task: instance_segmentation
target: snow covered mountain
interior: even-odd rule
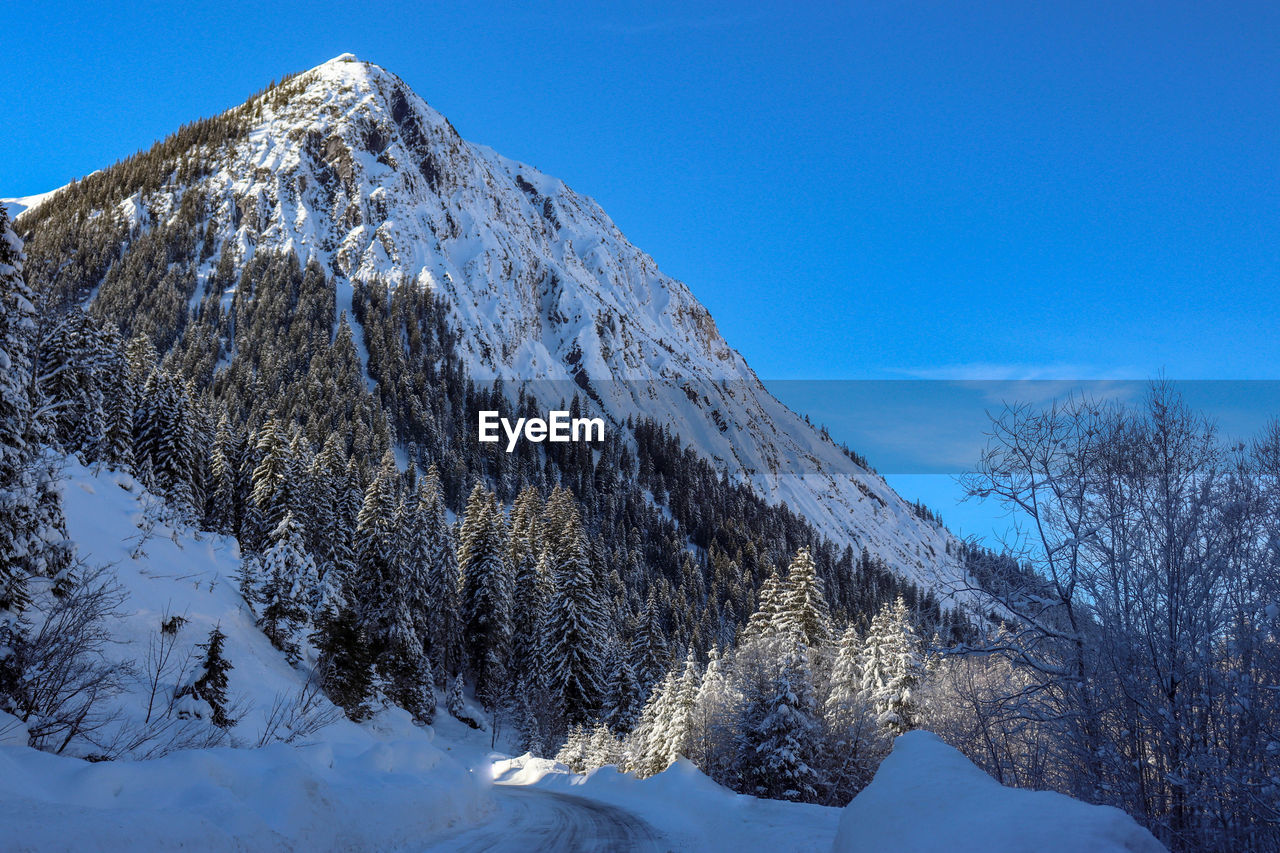
[[[11,218],[15,218],[29,210],[38,207],[41,203],[55,194],[58,189],[30,196],[20,197],[0,198],[0,208],[4,208]]]
[[[289,249],[325,265],[338,284],[338,311],[349,307],[354,282],[379,278],[395,286],[430,288],[444,299],[460,331],[465,364],[476,380],[502,378],[513,394],[516,382],[550,408],[574,391],[584,391],[616,424],[637,413],[660,418],[682,439],[773,503],[784,501],[836,542],[877,553],[904,577],[946,596],[962,579],[959,564],[948,552],[949,532],[919,517],[880,477],[863,468],[770,394],[743,359],[720,335],[710,315],[684,284],[660,272],[653,259],[629,242],[598,204],[554,178],[462,139],[450,124],[392,73],[346,53],[275,87],[234,110],[250,127],[226,144],[197,144],[180,156],[204,166],[125,200],[118,211],[139,229],[176,216],[186,195],[197,191],[212,210],[219,248],[196,272],[201,284],[211,275],[222,247],[233,245],[241,265],[260,249]]]

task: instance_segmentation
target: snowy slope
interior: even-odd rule
[[[692,446],[774,503],[785,501],[833,539],[880,554],[904,576],[942,592],[957,582],[959,569],[944,553],[949,533],[918,518],[881,478],[861,468],[769,393],[685,285],[662,273],[651,258],[629,242],[599,206],[552,177],[461,138],[451,125],[393,74],[347,54],[290,79],[244,107],[253,128],[227,150],[190,152],[213,168],[197,185],[213,206],[221,245],[235,245],[242,261],[258,249],[288,247],[329,267],[339,281],[339,311],[349,305],[352,282],[380,277],[395,285],[429,287],[442,295],[462,333],[464,356],[473,377],[519,380],[549,408],[582,388],[618,423],[631,414],[655,415]],[[169,185],[148,198],[130,197],[120,211],[136,223],[172,216],[188,187]]]
[[[226,632],[230,698],[240,704],[240,721],[231,731],[233,747],[176,751],[155,760],[90,763],[13,744],[26,742],[14,730],[15,718],[0,719],[0,848],[7,850],[248,850],[415,849],[425,840],[485,818],[494,808],[486,780],[479,780],[435,743],[433,730],[414,727],[402,711],[390,708],[366,725],[355,725],[335,712],[329,725],[293,743],[254,748],[277,696],[294,696],[303,683],[303,671],[290,666],[253,624],[232,580],[239,561],[234,540],[161,527],[137,550],[148,497],[130,477],[71,466],[63,491],[69,533],[88,564],[108,565],[125,592],[120,618],[109,620],[110,656],[139,665],[123,694],[109,700],[120,716],[115,728],[137,727],[146,712],[147,686],[141,665],[163,614],[184,615],[188,621],[177,633],[180,652],[204,640],[215,623]]]
[[[58,189],[26,197],[6,198],[0,198],[0,204],[8,213],[10,219],[16,219],[20,214],[37,207],[56,193]]]
[[[215,623],[226,632],[230,697],[242,705],[230,746],[180,750],[149,761],[121,760],[93,763],[30,749],[15,729],[15,718],[0,714],[0,847],[4,851],[231,850],[277,851],[547,849],[756,850],[815,853],[828,850],[841,812],[831,808],[754,799],[719,787],[685,760],[643,782],[608,767],[580,776],[549,760],[492,753],[488,732],[474,731],[441,712],[432,728],[415,727],[401,710],[389,707],[361,726],[340,717],[296,743],[253,748],[275,696],[296,692],[303,678],[253,625],[233,582],[238,561],[234,540],[160,525],[139,541],[151,498],[130,476],[70,465],[62,490],[69,533],[87,564],[107,564],[125,593],[120,615],[108,623],[114,657],[141,661],[163,614],[186,616],[178,637],[183,648],[202,640]],[[146,705],[146,685],[140,676],[112,701],[124,725],[136,725]]]
[[[871,782],[842,812],[835,847],[836,853],[932,853],[939,850],[962,853],[1160,853],[1166,848],[1129,816],[1112,807],[1090,805],[1053,792],[1005,788],[932,733],[919,731],[901,735]]]

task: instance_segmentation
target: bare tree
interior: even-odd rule
[[[108,700],[122,690],[131,667],[111,661],[105,652],[111,641],[107,622],[120,616],[117,610],[125,594],[106,569],[81,567],[78,580],[60,594],[47,593],[36,597],[22,618],[25,624],[16,650],[17,672],[21,674],[13,692],[14,714],[28,727],[31,746],[60,753],[79,737],[93,745],[95,736],[117,717]]]
[[[1212,424],[1191,412],[1167,383],[1156,383],[1141,409],[1075,399],[1038,411],[1015,405],[995,419],[988,449],[966,483],[970,495],[996,499],[1020,515],[1025,535],[1015,555],[1034,570],[1023,583],[979,592],[1009,628],[964,650],[1003,656],[1019,674],[1004,697],[969,686],[968,697],[1007,729],[1020,721],[1053,728],[1054,745],[1045,780],[1080,798],[1118,805],[1138,817],[1176,849],[1242,849],[1280,842],[1275,822],[1280,756],[1272,746],[1280,707],[1280,670],[1275,652],[1277,606],[1280,428],[1275,427],[1252,447],[1224,447]]]
[[[274,742],[295,743],[332,724],[342,717],[342,711],[325,697],[321,684],[322,680],[313,669],[296,691],[278,693],[269,711],[262,731],[256,743],[256,747],[262,747]]]

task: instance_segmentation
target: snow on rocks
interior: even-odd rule
[[[941,850],[959,853],[1161,853],[1166,849],[1145,829],[1117,808],[1087,804],[1055,792],[1022,790],[1004,787],[931,732],[915,731],[900,736],[871,783],[843,810],[834,849],[836,853],[930,853]]]
[[[449,122],[391,72],[345,54],[277,85],[251,104],[252,127],[225,150],[194,152],[211,160],[197,187],[165,187],[136,204],[160,217],[177,215],[181,193],[198,188],[216,213],[215,258],[222,246],[235,246],[243,265],[257,249],[291,249],[326,266],[338,284],[338,311],[349,308],[354,282],[379,279],[393,286],[430,286],[447,304],[462,334],[461,345],[469,373],[480,382],[502,377],[511,395],[521,386],[547,409],[580,391],[617,424],[634,415],[659,417],[687,444],[774,504],[784,501],[836,542],[879,555],[904,577],[938,591],[941,598],[966,585],[957,560],[948,554],[949,533],[917,517],[880,477],[862,468],[769,393],[744,360],[720,335],[711,316],[684,284],[661,272],[654,261],[626,238],[597,203],[549,175],[462,139]]]

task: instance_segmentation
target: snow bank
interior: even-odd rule
[[[234,582],[239,556],[233,539],[147,522],[147,507],[155,501],[129,476],[69,463],[61,486],[68,531],[86,564],[108,567],[123,593],[119,616],[110,621],[109,658],[142,662],[163,618],[177,615],[187,621],[176,633],[177,658],[194,649],[216,624],[227,634],[225,652],[232,665],[228,692],[240,721],[230,732],[230,747],[180,750],[150,761],[89,762],[30,749],[21,722],[0,712],[0,850],[245,850],[422,849],[435,837],[487,817],[493,810],[488,773],[473,773],[457,761],[429,728],[416,727],[402,710],[386,709],[365,725],[353,724],[334,710],[331,722],[294,743],[252,748],[269,730],[272,705],[297,693],[307,677],[302,668],[291,666],[257,628]],[[136,673],[109,703],[120,728],[139,725],[149,699],[145,673]],[[161,695],[172,695],[176,674],[162,680]],[[87,755],[94,750],[82,744],[67,752]]]
[[[684,758],[654,777],[642,780],[609,766],[578,775],[562,764],[526,755],[494,762],[493,771],[497,785],[519,785],[557,791],[618,806],[644,819],[665,836],[673,850],[726,851],[767,850],[771,853],[829,850],[840,814],[838,809],[814,805],[785,803],[737,794],[710,779]]]
[[[477,780],[424,739],[375,744],[362,750],[351,745],[296,747],[280,745],[254,750],[224,748],[181,751],[153,761],[88,763],[23,747],[0,747],[0,824],[6,851],[166,850],[292,850],[385,849],[413,847],[459,823],[470,823],[484,816],[489,804]]]
[[[877,853],[890,850],[900,853],[946,850],[950,853],[1104,853],[1162,853],[1166,849],[1132,818],[1115,808],[1090,805],[1058,793],[1005,788],[932,733],[919,731],[900,736],[870,785],[847,806],[840,818],[835,853]]]

